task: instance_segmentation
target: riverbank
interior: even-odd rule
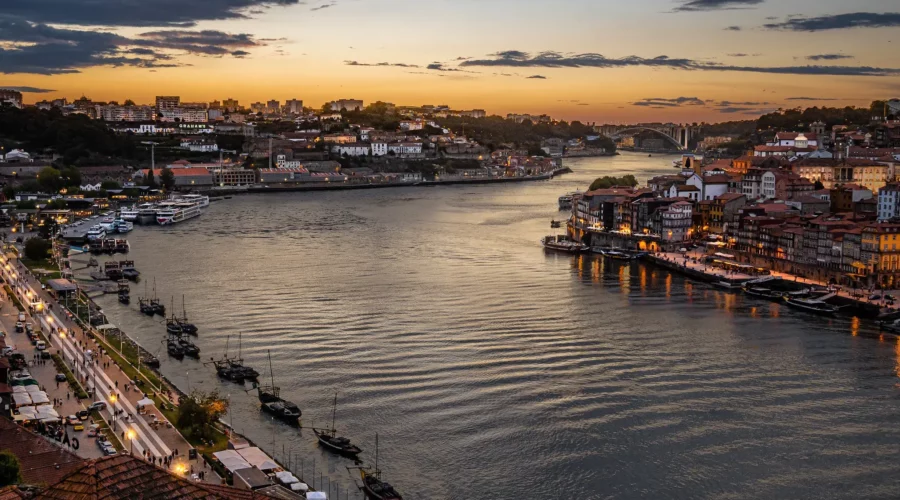
[[[466,184],[471,185],[516,183],[549,180],[555,177],[573,172],[569,167],[562,167],[540,175],[516,177],[452,178],[414,182],[354,183],[335,183],[272,185],[256,185],[237,188],[214,187],[209,189],[198,189],[197,192],[218,196],[251,193],[255,194],[266,193],[360,190],[391,188],[428,187]]]
[[[660,252],[645,256],[646,260],[656,265],[679,273],[699,281],[714,284],[726,284],[732,287],[736,287],[748,281],[760,278],[762,275],[753,275],[730,271],[705,264],[701,259],[707,255],[699,251],[690,252]],[[899,313],[896,308],[886,307],[878,301],[869,300],[865,295],[854,297],[852,293],[841,289],[830,301],[855,315],[872,319],[890,317]],[[794,288],[799,289],[810,285],[825,288],[828,284],[781,272],[772,272],[767,276],[772,276]]]

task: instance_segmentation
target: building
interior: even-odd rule
[[[152,121],[156,119],[156,110],[151,106],[141,106],[131,105],[125,106],[113,105],[97,106],[97,114],[99,119],[110,122],[119,122],[124,121],[128,122],[147,121]]]
[[[804,149],[809,148],[815,149],[819,146],[818,135],[812,132],[807,133],[789,132],[777,132],[774,141],[766,144],[772,146],[788,147]]]
[[[326,135],[322,138],[325,143],[345,144],[356,143],[357,141],[357,136],[353,134],[339,133],[334,134],[330,134]]]
[[[372,156],[382,156],[387,155],[388,151],[388,144],[384,142],[371,142],[371,152]]]
[[[294,114],[301,114],[303,111],[303,101],[296,99],[290,99],[285,102],[283,110],[285,113]]]
[[[884,221],[900,217],[900,183],[892,181],[878,191],[878,211],[877,220]]]
[[[192,152],[216,152],[220,149],[214,140],[192,139],[183,139],[180,145],[182,149],[186,149]]]
[[[22,93],[18,91],[8,89],[4,89],[0,88],[0,104],[8,104],[17,108],[23,108],[23,100]]]
[[[193,188],[210,187],[214,185],[212,173],[205,167],[179,166],[173,165],[170,169],[174,177],[176,187]],[[143,180],[148,175],[149,169],[143,169],[134,174],[135,180]],[[158,182],[163,169],[154,169],[154,177]]]
[[[666,208],[659,211],[660,223],[656,232],[660,235],[663,241],[672,244],[678,244],[687,241],[691,238],[691,228],[693,224],[692,216],[693,206],[690,202],[684,201],[677,201],[667,206]]]
[[[459,114],[464,117],[479,118],[486,118],[486,111],[482,109],[474,109],[469,111],[461,111]]]
[[[397,143],[388,144],[388,151],[393,153],[398,156],[418,155],[422,154],[422,143],[418,142],[401,142]]]
[[[180,106],[180,96],[156,96],[156,109],[157,113],[164,113],[167,111]]]
[[[280,114],[281,110],[280,102],[276,100],[269,100],[266,104],[266,113],[271,114]]]
[[[332,152],[342,156],[367,156],[370,152],[370,144],[358,143],[356,144],[340,144],[336,145],[332,148]]]
[[[352,99],[339,99],[341,100],[331,101],[329,104],[330,110],[335,112],[346,111],[360,111],[364,108],[364,104],[362,100]]]
[[[241,107],[238,100],[230,98],[222,100],[222,108],[227,112],[233,112],[240,111]]]
[[[251,185],[257,183],[257,178],[256,171],[251,169],[216,169],[211,171],[214,185],[222,187],[230,187]]]

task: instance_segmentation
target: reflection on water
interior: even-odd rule
[[[669,157],[626,156],[573,162],[576,174],[545,182],[500,186],[466,186],[239,197],[212,205],[202,217],[168,228],[137,228],[129,237],[133,258],[146,279],[156,278],[161,298],[185,294],[191,319],[201,328],[197,341],[205,358],[223,353],[227,336],[243,332],[243,358],[267,376],[266,352],[271,350],[276,380],[285,396],[301,405],[305,426],[328,421],[332,394],[339,390],[338,428],[364,447],[363,459],[372,461],[375,431],[381,436],[379,464],[388,480],[409,499],[668,498],[890,498],[900,496],[896,467],[900,457],[900,407],[897,383],[900,355],[896,341],[879,342],[873,325],[844,318],[825,320],[736,294],[722,292],[648,265],[545,253],[539,243],[556,213],[556,198],[601,176],[635,173],[641,178],[672,171]],[[208,367],[194,361],[173,361],[162,352],[163,372],[181,386],[218,390],[231,395],[235,426],[277,457],[293,456],[345,490],[354,484],[346,461],[321,451],[308,431],[287,428],[263,416],[254,397],[236,385],[219,382]],[[111,320],[152,349],[162,348],[165,326],[110,297],[100,299]]]

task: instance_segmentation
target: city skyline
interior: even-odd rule
[[[565,5],[543,0],[515,3],[504,0],[418,3],[388,0],[304,2],[296,0],[216,0],[197,7],[168,0],[148,0],[138,7],[117,1],[12,0],[0,17],[0,87],[24,90],[26,102],[85,95],[100,101],[131,99],[149,105],[157,95],[180,95],[183,100],[208,102],[232,97],[244,104],[298,98],[311,108],[340,97],[387,101],[401,105],[446,104],[455,109],[485,109],[490,114],[545,113],[561,119],[606,123],[641,121],[713,122],[752,118],[780,107],[866,105],[873,99],[890,98],[900,86],[900,54],[892,48],[899,43],[900,9],[887,0],[847,2],[798,0],[778,3],[768,0],[642,0],[639,6],[572,0]]]

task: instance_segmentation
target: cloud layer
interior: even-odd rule
[[[694,107],[700,107],[707,106],[722,114],[762,114],[773,111],[773,108],[766,107],[774,104],[770,102],[742,102],[724,101],[706,100],[695,97],[688,97],[682,96],[673,98],[662,98],[656,97],[648,98],[644,98],[631,103],[632,106],[645,107],[653,109],[664,109],[677,108],[689,106]]]
[[[766,29],[808,32],[857,28],[900,27],[900,13],[880,13],[858,12],[854,13],[821,16],[815,17],[792,17],[778,23],[769,23],[764,25]]]
[[[25,93],[47,93],[54,92],[57,90],[51,89],[47,89],[28,86],[6,86],[0,85],[0,90],[11,90],[20,92]]]
[[[8,18],[16,18],[37,23],[89,26],[178,27],[193,27],[200,21],[222,20],[247,18],[253,10],[258,13],[259,9],[300,4],[299,0],[138,0],[3,0],[0,14]]]
[[[745,8],[763,3],[766,0],[682,0],[682,4],[674,9],[676,11],[702,11],[728,9]]]
[[[231,54],[237,57],[243,57],[250,54],[244,49],[265,45],[248,34],[232,34],[214,30],[191,31],[187,30],[164,30],[141,33],[131,38],[107,32],[60,28],[18,20],[0,19],[0,42],[4,42],[0,47],[0,73],[28,73],[49,75],[53,74],[76,73],[85,68],[99,66],[128,66],[148,68],[172,67],[183,65],[176,60],[177,55],[192,54],[211,56],[222,56]]]
[[[489,54],[489,59],[474,59],[461,62],[460,67],[497,67],[594,68],[612,68],[635,67],[666,68],[686,70],[747,72],[779,74],[847,76],[890,76],[900,74],[900,69],[865,66],[823,66],[817,65],[770,67],[740,66],[698,61],[685,58],[673,58],[663,55],[652,58],[645,58],[637,56],[629,56],[621,58],[609,58],[597,53],[587,53],[568,55],[552,51],[530,54],[516,49]]]

